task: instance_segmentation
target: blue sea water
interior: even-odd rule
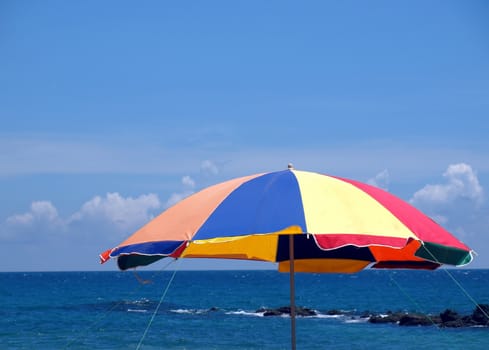
[[[265,317],[255,311],[262,307],[281,307],[289,304],[289,276],[275,271],[176,271],[142,271],[136,276],[130,272],[66,272],[0,273],[0,349],[257,349],[290,349],[290,317]],[[359,317],[363,312],[412,311],[427,313],[439,313],[448,308],[463,314],[471,314],[475,307],[474,302],[489,304],[489,270],[433,270],[432,271],[372,270],[350,275],[336,274],[296,274],[296,305],[315,309],[319,316],[297,318],[297,349],[487,349],[489,345],[489,327],[456,329],[439,328],[435,326],[406,327],[393,324],[372,324]],[[333,309],[347,311],[349,316],[328,316],[327,312]]]

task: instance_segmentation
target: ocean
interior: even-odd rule
[[[275,271],[175,271],[107,272],[46,272],[0,273],[0,349],[265,349],[290,349],[290,318],[286,316],[264,317],[259,308],[276,308],[289,305],[289,276]],[[471,314],[475,307],[474,302],[489,304],[489,270],[451,269],[432,271],[387,270],[369,270],[354,274],[296,274],[296,305],[316,310],[317,316],[297,318],[297,349],[465,349],[487,349],[489,345],[489,327],[443,328],[432,326],[400,326],[396,324],[372,324],[362,314],[385,314],[389,311],[417,312],[439,314],[448,308],[462,314]],[[341,315],[330,315],[332,310],[339,310]]]

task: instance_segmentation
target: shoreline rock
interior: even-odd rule
[[[268,308],[261,308],[256,311],[258,313],[263,313],[263,316],[274,316],[289,315],[291,314],[291,310],[290,306],[286,306],[282,307],[270,309]],[[304,317],[311,316],[316,316],[317,312],[311,309],[303,307],[295,307],[295,312],[296,316],[300,316]]]
[[[364,312],[358,315],[358,317],[367,319],[369,323],[378,324],[395,323],[401,326],[434,326],[450,328],[455,328],[481,326],[489,327],[489,304],[478,304],[475,308],[471,315],[459,315],[455,310],[447,309],[437,315],[426,314],[413,312],[395,312],[389,311],[385,314],[376,314],[369,311]],[[290,315],[291,308],[288,306],[276,308],[261,308],[256,311],[258,313],[263,313],[263,316],[273,316]],[[301,317],[316,316],[319,314],[314,310],[303,307],[296,307],[296,315]],[[352,313],[334,309],[326,312],[327,315],[335,315],[352,316]]]
[[[451,309],[447,309],[438,315],[434,315],[417,313],[395,312],[395,313],[388,312],[386,316],[380,315],[374,315],[370,317],[368,321],[371,323],[396,323],[402,326],[426,326],[435,325],[440,327],[453,328],[480,326],[489,327],[489,304],[478,304],[471,315],[465,316],[459,314]]]

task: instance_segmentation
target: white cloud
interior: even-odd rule
[[[128,197],[124,198],[118,193],[107,193],[105,197],[96,196],[89,201],[83,204],[79,211],[72,215],[69,222],[84,221],[102,220],[114,225],[122,230],[132,229],[143,224],[152,218],[151,212],[161,207],[161,203],[157,195],[153,194],[142,195],[136,198]]]
[[[174,205],[192,194],[193,194],[193,191],[182,191],[184,192],[177,193],[173,193],[167,201],[165,205],[166,208],[168,208]]]
[[[183,188],[181,192],[173,193],[167,201],[165,205],[166,209],[174,205],[183,199],[189,196],[194,193],[194,190],[196,186],[195,180],[193,180],[190,176],[186,176],[182,177],[181,183],[182,181]]]
[[[201,172],[205,175],[209,176],[210,175],[217,175],[219,172],[219,170],[215,164],[209,160],[203,160],[201,164]]]
[[[142,195],[136,198],[124,197],[117,193],[108,193],[105,197],[97,196],[83,204],[79,210],[67,218],[60,217],[55,206],[50,201],[38,201],[32,202],[29,212],[10,216],[0,226],[0,239],[11,241],[24,241],[57,236],[59,240],[63,235],[73,243],[76,238],[87,238],[97,234],[103,234],[109,237],[112,233],[119,234],[125,234],[140,227],[152,218],[155,210],[160,209],[161,204],[157,195],[153,194]]]
[[[451,164],[443,175],[446,179],[445,184],[431,184],[427,185],[415,193],[409,202],[416,204],[428,204],[443,205],[450,204],[457,200],[462,199],[468,200],[477,205],[483,204],[484,196],[484,191],[480,184],[476,174],[470,165],[463,163]]]
[[[187,189],[191,189],[195,188],[195,181],[189,176],[184,176],[182,179],[182,183]]]
[[[0,240],[24,242],[37,242],[41,239],[46,239],[57,235],[66,231],[66,223],[59,217],[58,212],[54,205],[49,201],[35,201],[31,203],[30,210],[24,213],[10,216],[2,223],[0,223]]]
[[[22,214],[14,215],[6,219],[8,225],[30,225],[41,222],[53,223],[58,223],[60,219],[59,219],[57,210],[51,202],[47,201],[36,201],[31,203],[30,211]]]
[[[390,175],[387,169],[385,169],[379,173],[374,177],[369,179],[367,183],[376,187],[386,190],[388,190],[388,186],[390,182]]]
[[[430,216],[434,220],[474,249],[481,252],[485,249],[489,250],[489,245],[487,245],[486,230],[489,217],[484,198],[484,190],[480,183],[477,175],[474,169],[466,163],[450,164],[447,169],[443,174],[444,182],[426,185],[415,193],[409,201],[414,205]]]

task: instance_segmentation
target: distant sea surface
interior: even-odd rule
[[[66,272],[0,273],[0,349],[244,349],[290,349],[290,317],[266,317],[256,311],[262,307],[275,308],[289,305],[289,275],[271,271],[176,271],[141,271],[136,275],[131,272]],[[296,305],[317,310],[318,316],[297,318],[297,349],[445,349],[487,349],[489,345],[489,327],[458,328],[439,328],[435,326],[400,326],[396,324],[372,324],[359,316],[366,312],[385,314],[389,311],[406,311],[438,314],[448,308],[462,314],[471,314],[475,307],[474,302],[489,304],[489,270],[474,270],[458,269],[433,271],[371,270],[352,275],[336,274],[296,274]],[[328,310],[341,310],[349,315],[328,316]]]

